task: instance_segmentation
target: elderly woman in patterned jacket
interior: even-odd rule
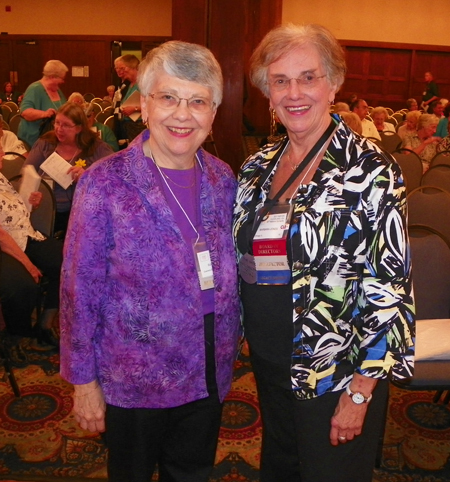
[[[405,188],[399,167],[390,156],[350,129],[338,116],[329,114],[329,107],[343,82],[346,68],[342,49],[329,31],[318,25],[285,25],[269,32],[253,54],[251,61],[251,80],[269,98],[270,106],[287,129],[287,137],[250,157],[241,169],[233,226],[238,255],[245,330],[258,389],[263,425],[260,482],[330,482],[371,482],[378,441],[383,425],[388,393],[387,377],[411,377],[413,366],[414,310],[405,215]]]
[[[240,325],[236,262],[231,229],[232,213],[237,183],[229,166],[200,148],[209,132],[222,98],[222,76],[219,64],[209,50],[198,45],[172,40],[150,51],[139,70],[142,114],[149,128],[138,136],[129,147],[95,164],[80,178],[74,200],[65,247],[61,296],[61,375],[75,386],[74,412],[82,427],[94,431],[105,431],[109,451],[108,474],[110,482],[149,482],[157,463],[160,481],[206,482],[213,466],[221,419],[222,403],[230,387]]]

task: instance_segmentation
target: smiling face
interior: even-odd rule
[[[211,130],[216,111],[215,109],[203,114],[193,113],[188,109],[186,100],[182,100],[176,109],[169,110],[158,106],[153,98],[146,94],[163,92],[175,95],[183,99],[202,98],[212,102],[212,94],[210,89],[198,83],[184,80],[172,76],[163,72],[157,79],[149,93],[145,92],[141,100],[142,119],[147,119],[150,132],[150,146],[158,161],[169,167],[168,163],[181,167],[190,167],[195,153],[204,141]]]
[[[330,122],[329,109],[329,103],[335,99],[336,87],[331,85],[325,76],[326,72],[317,50],[314,46],[307,44],[283,56],[278,60],[269,65],[268,72],[270,106],[274,109],[278,117],[287,130],[291,138],[295,136],[299,139],[310,137],[313,142],[325,131]],[[284,90],[276,90],[272,83],[277,80],[297,79],[311,73],[317,78],[313,84],[304,84],[291,80]]]

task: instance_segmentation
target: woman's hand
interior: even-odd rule
[[[42,276],[42,274],[38,268],[28,259],[28,262],[24,262],[24,265],[27,270],[33,278],[36,283],[40,283],[39,282]]]
[[[440,142],[443,139],[440,137],[434,136],[426,139],[426,140],[422,143],[426,145]]]
[[[139,107],[137,108],[138,110],[136,110],[136,106],[124,106],[126,107],[121,107],[121,111],[125,116],[129,116],[133,113],[138,111],[139,110],[140,112],[140,108]]]
[[[361,435],[365,417],[368,407],[368,403],[355,404],[345,390],[341,395],[333,416],[331,419],[330,441],[332,445],[337,445],[352,440],[356,436]],[[354,373],[350,388],[353,393],[358,392],[362,393],[366,398],[371,395],[377,383],[377,380],[355,373]]]
[[[41,111],[43,112],[43,114],[42,118],[50,118],[56,115],[56,110],[54,108],[50,108],[45,111]]]
[[[43,195],[41,192],[37,191],[38,192],[33,192],[31,193],[29,198],[29,202],[33,208],[33,209],[37,209],[42,201]]]
[[[72,175],[72,179],[76,182],[78,181],[80,177],[85,171],[81,166],[72,166],[68,169],[67,173]]]
[[[73,410],[77,421],[84,430],[88,430],[91,432],[105,432],[105,413],[106,405],[104,401],[103,393],[97,381],[94,381],[87,384],[81,385],[74,385],[75,392],[74,395],[74,403]]]
[[[335,446],[340,443],[344,443],[351,440],[356,436],[360,435],[362,430],[363,425],[368,406],[367,402],[358,405],[353,402],[348,394],[344,391],[340,398],[334,414],[331,420],[330,443]]]

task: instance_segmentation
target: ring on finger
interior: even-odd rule
[[[348,439],[344,436],[340,436],[337,438],[341,441],[347,440]]]

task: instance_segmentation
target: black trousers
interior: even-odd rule
[[[290,389],[286,388],[287,375],[285,369],[268,362],[252,353],[251,360],[257,384],[263,427],[263,433],[260,476],[260,482],[371,482],[379,441],[384,427],[388,394],[388,383],[386,379],[378,382],[367,412],[362,434],[353,440],[335,447],[329,442],[330,422],[342,391],[329,393],[311,400],[297,400]]]
[[[219,400],[215,378],[214,345],[208,342],[214,339],[213,330],[214,315],[210,314],[205,317],[206,351],[206,378],[209,397],[173,408],[159,409],[122,408],[107,404],[106,413],[106,432],[105,437],[109,452],[108,459],[108,482],[150,482],[157,463],[160,482],[207,482],[213,467],[217,445],[223,404]]]
[[[2,251],[0,265],[0,293],[1,307],[8,333],[20,336],[32,336],[31,314],[36,306],[37,296],[39,287],[22,263]],[[53,238],[42,241],[29,240],[25,252],[32,262],[38,267],[48,280],[47,292],[44,308],[57,308],[59,304],[59,284],[62,259],[62,242]]]

